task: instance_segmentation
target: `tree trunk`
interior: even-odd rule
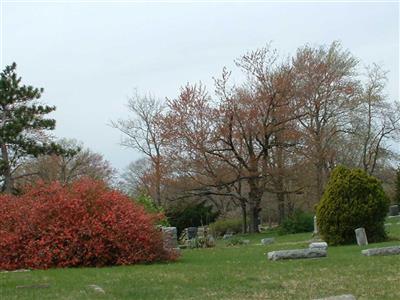
[[[4,192],[10,194],[13,192],[13,184],[14,186],[13,180],[11,174],[11,165],[10,167],[8,152],[7,145],[3,143],[2,145],[1,143],[1,151],[3,163],[2,170],[3,168],[4,184]]]
[[[159,207],[163,206],[162,205],[161,194],[161,163],[160,158],[158,155],[157,158],[155,165],[156,177],[156,202]]]
[[[249,206],[249,216],[250,228],[249,232],[252,233],[258,233],[259,231],[258,227],[259,223],[259,214],[261,210],[260,205],[261,199],[263,194],[263,190],[259,187],[259,178],[251,178],[248,180],[249,188],[248,198]]]
[[[319,201],[321,198],[323,193],[324,183],[324,165],[322,161],[320,159],[316,165],[316,202],[320,202]]]
[[[250,213],[249,217],[250,225],[249,232],[252,233],[258,233],[259,231],[259,226],[258,228],[259,222],[259,216],[260,210],[259,203],[251,203],[250,206],[249,213]]]
[[[287,210],[286,211],[288,216],[289,216],[293,215],[294,211],[294,203],[292,199],[289,198],[291,197],[287,197],[286,202],[287,206]]]
[[[246,203],[245,201],[241,201],[242,220],[242,233],[247,233],[247,218]]]
[[[285,217],[285,198],[283,193],[277,193],[278,207],[278,224],[281,224]]]

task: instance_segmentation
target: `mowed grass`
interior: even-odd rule
[[[185,250],[178,262],[103,268],[84,268],[56,269],[15,273],[0,273],[0,299],[183,299],[309,299],[350,293],[361,299],[400,299],[400,256],[365,257],[361,255],[361,250],[370,247],[381,247],[400,244],[400,217],[388,219],[387,231],[393,240],[384,243],[372,244],[366,247],[359,247],[355,245],[328,248],[328,258],[271,262],[266,259],[265,252],[281,249],[307,248],[311,234],[301,234],[277,236],[275,244],[264,246],[260,245],[260,239],[275,233],[250,235],[245,237],[251,241],[249,245],[226,247],[224,241],[219,241],[217,248],[207,249]],[[106,294],[98,293],[87,285],[96,284],[104,290]],[[49,287],[34,287],[16,288],[20,286],[45,285]]]

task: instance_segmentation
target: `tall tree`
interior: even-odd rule
[[[96,180],[101,180],[111,185],[115,171],[107,160],[105,160],[101,154],[94,152],[87,148],[84,148],[82,144],[74,140],[62,139],[59,143],[64,149],[77,149],[75,155],[69,155],[69,156],[53,154],[49,155],[41,155],[28,161],[21,165],[15,174],[33,174],[29,177],[24,177],[17,180],[17,184],[21,185],[35,181],[39,179],[47,182],[58,181],[63,184],[69,184],[78,179],[84,177],[89,177]]]
[[[247,76],[246,82],[237,87],[228,87],[230,73],[224,70],[221,78],[216,80],[216,88],[219,98],[214,101],[207,94],[202,86],[186,86],[182,91],[179,97],[169,102],[169,118],[168,133],[172,135],[171,142],[172,148],[179,146],[178,154],[186,160],[201,167],[210,175],[202,174],[208,179],[214,179],[214,187],[210,181],[206,186],[215,188],[210,193],[217,194],[215,187],[223,187],[224,191],[219,193],[229,196],[236,195],[238,200],[243,198],[243,192],[247,194],[247,201],[240,204],[248,204],[250,232],[258,231],[258,222],[262,197],[270,186],[270,176],[274,173],[268,171],[270,156],[270,150],[278,146],[277,133],[289,130],[289,123],[296,120],[293,96],[291,68],[286,64],[277,64],[277,55],[274,51],[267,47],[247,54],[237,60],[237,65]],[[216,173],[216,167],[229,170],[215,182],[216,176],[209,176]],[[241,188],[242,184],[231,185],[238,182],[246,184],[245,189],[239,193],[234,188]],[[281,142],[282,147],[286,146]]]
[[[339,42],[334,42],[328,47],[322,46],[315,48],[308,46],[299,49],[292,61],[296,76],[297,99],[301,102],[302,117],[298,119],[303,129],[304,155],[314,163],[315,192],[315,200],[319,200],[323,192],[324,186],[329,173],[330,163],[335,158],[335,140],[338,135],[348,130],[351,112],[357,105],[356,97],[358,88],[358,82],[355,78],[357,61],[348,50],[343,50]]]
[[[397,138],[400,134],[400,106],[393,103],[388,100],[384,92],[387,80],[386,73],[379,65],[375,64],[367,68],[367,80],[362,89],[360,96],[360,104],[356,111],[355,118],[355,123],[354,134],[362,147],[360,153],[360,167],[370,174],[373,174],[380,159],[384,158],[385,152],[390,152],[390,142]]]
[[[122,145],[135,149],[146,156],[150,161],[155,174],[154,178],[155,182],[155,195],[151,195],[156,201],[159,206],[163,205],[162,194],[162,183],[164,171],[163,156],[162,154],[164,142],[161,134],[162,130],[162,126],[159,120],[164,110],[164,106],[161,101],[150,95],[141,96],[136,91],[136,94],[128,100],[128,108],[132,116],[128,119],[115,121],[111,122],[111,125],[122,132],[124,136],[122,140]]]
[[[54,106],[41,105],[37,100],[41,97],[43,89],[21,84],[21,77],[17,77],[15,62],[11,66],[6,66],[0,75],[0,144],[1,150],[0,171],[3,182],[3,191],[11,194],[14,190],[14,181],[19,178],[30,175],[31,174],[21,174],[15,177],[15,172],[23,160],[30,157],[36,157],[43,154],[47,154],[56,153],[66,155],[72,153],[53,142],[46,136],[46,131],[55,129],[55,119],[45,118],[46,115],[55,110]]]

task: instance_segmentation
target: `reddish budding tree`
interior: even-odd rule
[[[221,79],[216,79],[216,88],[219,98],[214,103],[202,86],[186,86],[179,97],[169,102],[169,113],[166,119],[170,143],[170,148],[181,160],[185,170],[196,170],[196,175],[201,174],[210,181],[202,185],[224,188],[223,194],[236,197],[243,205],[247,203],[249,216],[250,232],[257,232],[261,200],[265,192],[270,187],[271,177],[270,163],[272,148],[288,146],[277,138],[279,134],[285,134],[291,130],[290,123],[297,119],[296,110],[293,106],[293,85],[291,68],[286,64],[277,64],[277,54],[268,47],[246,54],[237,61],[237,65],[247,76],[247,81],[240,87],[228,87],[230,73],[224,70]],[[223,177],[217,174],[215,166],[228,170]],[[243,191],[242,183],[246,184]],[[215,190],[211,193],[217,194]]]
[[[303,193],[307,187],[315,196],[312,202],[309,196],[305,199],[308,207],[319,200],[331,168],[338,163],[345,161],[361,161],[357,164],[372,173],[383,155],[388,152],[388,146],[385,142],[394,138],[399,130],[400,114],[383,99],[384,77],[378,70],[369,73],[369,80],[364,87],[360,83],[356,70],[358,62],[348,51],[342,49],[339,43],[335,42],[329,46],[313,47],[307,46],[300,48],[292,59],[285,61],[279,60],[276,52],[268,47],[247,53],[234,62],[245,77],[241,84],[232,85],[229,80],[231,73],[224,69],[221,77],[215,80],[216,97],[212,97],[202,84],[184,86],[176,98],[167,100],[166,109],[151,98],[138,98],[129,103],[136,119],[120,122],[114,125],[126,135],[125,145],[133,147],[146,155],[151,165],[135,180],[151,190],[155,189],[156,199],[160,200],[161,186],[165,187],[163,199],[179,200],[186,197],[206,197],[220,210],[227,210],[231,204],[241,208],[243,220],[243,230],[257,231],[262,199],[276,201],[278,213],[276,221],[280,222],[294,210],[293,195]],[[164,194],[168,188],[170,197]],[[376,113],[383,108],[382,114]]]

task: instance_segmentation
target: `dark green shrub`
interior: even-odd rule
[[[284,220],[280,226],[278,232],[280,234],[288,234],[308,232],[312,232],[314,228],[313,221],[313,215],[299,210],[298,210],[294,212],[294,214]]]
[[[214,236],[222,236],[228,232],[233,233],[238,233],[242,232],[242,224],[243,224],[241,219],[226,219],[222,220],[217,220],[216,222],[209,224],[209,228]]]
[[[214,222],[218,215],[218,213],[213,211],[213,207],[208,205],[204,201],[197,203],[182,203],[178,206],[169,208],[165,213],[171,226],[177,227],[178,235],[187,227],[195,227],[207,225],[212,222]]]
[[[379,180],[363,171],[358,169],[349,169],[342,166],[339,166],[334,169],[328,182],[323,196],[317,207],[317,221],[320,233],[323,239],[330,244],[347,244],[356,242],[354,230],[360,227],[364,227],[367,234],[368,241],[373,242],[378,242],[386,239],[386,234],[384,228],[384,222],[388,209],[389,201],[385,193]]]

